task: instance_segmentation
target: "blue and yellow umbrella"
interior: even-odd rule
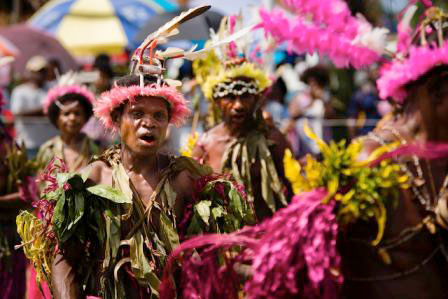
[[[177,9],[177,5],[167,0],[52,0],[42,7],[29,21],[30,25],[53,35],[74,55],[79,56],[95,55],[100,53],[119,54],[127,47],[141,27],[154,15]]]

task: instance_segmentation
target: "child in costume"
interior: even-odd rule
[[[77,74],[70,72],[60,77],[57,85],[49,90],[43,106],[44,112],[55,127],[59,129],[60,134],[44,143],[39,149],[36,159],[41,171],[55,158],[61,159],[67,167],[69,171],[78,171],[86,166],[90,160],[94,155],[99,153],[99,147],[87,136],[81,131],[93,113],[93,105],[95,101],[95,96],[84,86],[77,83]],[[36,273],[32,265],[28,266],[27,296],[34,299],[43,298],[50,296],[50,291],[45,283],[41,284],[41,291],[36,283]]]
[[[23,240],[24,251],[33,262],[38,272],[38,280],[44,278],[49,284],[55,298],[76,298],[89,295],[105,298],[158,298],[159,285],[167,255],[178,246],[185,237],[206,232],[229,232],[237,229],[250,220],[252,213],[240,185],[212,173],[210,169],[200,165],[190,158],[169,156],[159,152],[169,124],[181,125],[189,114],[186,101],[176,88],[169,85],[172,81],[163,77],[165,53],[154,50],[155,44],[174,33],[180,23],[207,10],[209,6],[192,9],[182,14],[150,36],[134,54],[131,66],[131,74],[118,80],[110,91],[104,93],[94,106],[95,114],[107,128],[118,131],[122,143],[107,150],[93,161],[82,174],[68,173],[62,161],[52,161],[44,173],[48,184],[38,205],[45,218],[40,220],[25,211],[17,218],[18,230]],[[169,278],[180,289],[188,281]]]
[[[93,155],[98,154],[99,150],[98,146],[83,133],[81,131],[93,113],[93,105],[95,101],[95,96],[84,86],[74,83],[75,74],[69,73],[61,77],[60,83],[49,91],[44,103],[44,111],[47,115],[54,126],[59,129],[60,135],[53,138],[42,145],[39,150],[37,156],[37,161],[44,167],[55,157],[62,159],[70,171],[77,171],[86,166]]]
[[[255,226],[222,236],[201,236],[185,242],[173,254],[169,263],[180,260],[175,258],[182,255],[182,274],[192,277],[187,293],[203,298],[237,298],[242,292],[248,298],[447,298],[448,288],[445,280],[448,273],[448,257],[446,245],[448,167],[448,134],[445,128],[448,103],[446,90],[448,54],[446,42],[448,15],[439,9],[433,7],[425,11],[425,19],[419,23],[415,35],[409,25],[414,7],[410,7],[399,26],[399,51],[391,63],[384,66],[377,82],[381,97],[395,100],[401,106],[392,119],[384,120],[374,132],[347,145],[343,142],[326,144],[306,126],[305,133],[317,143],[322,153],[322,160],[318,161],[309,156],[305,165],[300,165],[288,152],[285,156],[285,171],[293,186],[295,196],[287,207],[276,212],[273,217]],[[356,36],[349,29],[360,29],[364,23],[352,17],[346,5],[340,0],[321,2],[298,0],[288,2],[300,6],[302,13],[312,13],[314,22],[326,21],[326,30],[333,30],[334,38]],[[272,24],[281,24],[287,32],[288,25],[295,24],[305,36],[309,28],[299,27],[297,23],[281,22],[278,15],[270,15]],[[331,53],[356,65],[362,64],[359,58],[342,51]],[[216,263],[216,254],[224,250],[232,251],[230,259]],[[221,288],[216,286],[216,281],[234,288]],[[237,254],[233,249],[239,245]],[[196,276],[189,274],[196,270]]]
[[[257,66],[258,60],[250,62],[250,57],[256,58],[257,52],[263,50],[259,49],[250,52],[249,44],[245,45],[245,39],[241,39],[210,53],[206,59],[198,59],[194,64],[197,81],[201,84],[205,97],[211,102],[212,110],[218,111],[218,115],[213,118],[222,120],[200,137],[193,151],[192,156],[202,163],[210,165],[216,172],[230,174],[246,187],[249,200],[254,203],[257,219],[262,219],[272,215],[277,208],[287,205],[287,199],[290,194],[290,186],[285,178],[282,162],[283,154],[289,145],[284,135],[272,124],[266,122],[263,118],[261,108],[264,98],[263,94],[271,84],[266,72]],[[222,38],[235,32],[238,25],[242,21],[240,17],[232,17],[224,20],[220,31],[216,35]],[[244,49],[244,54],[239,54],[238,49]]]

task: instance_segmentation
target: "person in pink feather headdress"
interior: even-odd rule
[[[40,219],[24,211],[17,217],[18,229],[24,250],[36,269],[38,282],[44,279],[49,285],[54,298],[82,298],[90,296],[98,296],[102,298],[158,298],[160,281],[167,255],[179,245],[185,238],[206,232],[229,232],[240,228],[249,221],[245,216],[253,214],[242,187],[236,182],[226,177],[213,174],[211,169],[185,156],[177,157],[164,153],[162,149],[169,125],[182,125],[190,114],[186,99],[177,89],[178,83],[163,76],[167,59],[172,56],[177,58],[186,54],[176,49],[175,53],[155,50],[155,45],[173,34],[179,24],[207,10],[210,6],[202,6],[183,13],[149,36],[133,55],[129,74],[117,80],[109,91],[104,92],[93,104],[94,113],[107,129],[118,132],[121,143],[109,148],[100,155],[94,157],[80,173],[67,173],[67,168],[61,159],[54,158],[42,173],[42,182],[47,185],[35,207],[45,216]],[[180,289],[182,285],[175,275],[171,278]]]
[[[86,166],[91,157],[99,152],[98,146],[83,133],[81,131],[93,113],[93,105],[95,101],[95,96],[86,87],[76,83],[76,74],[72,73],[68,73],[60,78],[60,84],[50,89],[44,102],[44,111],[53,125],[58,129],[60,134],[46,142],[40,147],[37,156],[37,160],[43,169],[55,156],[61,159],[66,163],[69,170],[76,171]]]
[[[446,116],[448,112],[448,50],[446,41],[448,40],[448,14],[439,8],[431,5],[430,1],[422,1],[423,6],[408,6],[398,27],[398,48],[394,58],[382,65],[377,85],[381,99],[388,100],[394,104],[395,110],[393,114],[381,122],[374,131],[363,137],[363,148],[361,155],[367,155],[385,144],[399,142],[403,145],[425,144],[426,153],[418,153],[418,150],[410,150],[411,155],[398,155],[401,168],[408,174],[410,187],[400,192],[400,198],[395,208],[389,207],[384,240],[375,249],[356,241],[357,237],[366,235],[366,227],[359,226],[352,228],[350,237],[340,240],[340,249],[345,277],[344,292],[348,298],[383,298],[387,297],[406,298],[447,298],[448,288],[443,278],[448,275],[448,261],[446,231],[448,220],[447,198],[448,176],[448,162],[446,151],[448,140],[447,121]],[[410,18],[418,11],[423,12],[415,29],[410,26]]]

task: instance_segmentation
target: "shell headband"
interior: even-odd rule
[[[252,81],[248,82],[240,80],[233,80],[235,81],[223,82],[219,83],[214,87],[213,98],[217,99],[218,98],[226,97],[230,95],[235,96],[240,96],[247,93],[254,95],[259,93],[258,87],[256,83]]]
[[[223,19],[218,33],[212,33],[210,44],[221,38],[225,39],[240,32],[245,33],[240,38],[232,40],[223,46],[214,48],[213,51],[208,52],[206,57],[196,60],[193,65],[195,75],[197,81],[200,85],[204,94],[207,99],[211,100],[230,95],[241,95],[245,93],[254,94],[260,93],[270,86],[271,82],[266,71],[271,62],[268,58],[271,50],[273,49],[269,39],[257,40],[258,44],[254,44],[255,37],[251,35],[246,36],[246,34],[252,32],[255,26],[249,27],[250,30],[246,32],[243,26],[243,19],[241,15],[238,16],[231,16]],[[250,82],[246,82],[239,79],[243,77],[251,80]],[[261,55],[267,53],[262,60]]]

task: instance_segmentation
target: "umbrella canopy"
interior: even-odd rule
[[[177,9],[176,5],[167,0],[52,0],[42,7],[29,21],[31,25],[52,34],[59,39],[64,46],[74,55],[83,56],[95,55],[101,53],[118,54],[123,52],[143,24],[154,15]]]
[[[13,64],[13,68],[16,73],[23,74],[25,69],[26,62],[32,57],[36,55],[40,55],[49,58],[54,58],[59,60],[63,71],[67,71],[70,69],[75,69],[77,65],[74,59],[60,43],[53,37],[43,32],[34,29],[26,25],[23,24],[0,28],[0,37],[9,40],[16,48],[20,49]]]
[[[169,39],[172,40],[201,41],[209,39],[210,32],[209,28],[213,28],[216,32],[218,29],[223,15],[217,12],[209,10],[203,14],[180,25],[179,29],[181,33]],[[133,44],[136,47],[151,33],[155,31],[160,27],[181,13],[182,9],[177,11],[169,12],[151,18],[142,28],[136,37]]]

